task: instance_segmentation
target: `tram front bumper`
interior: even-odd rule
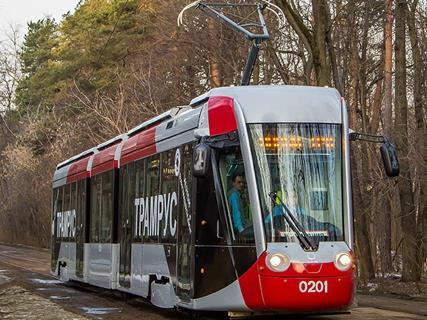
[[[310,312],[340,310],[348,309],[352,303],[354,294],[354,283],[352,275],[348,275],[329,277],[314,277],[294,278],[270,276],[260,275],[260,282],[265,309],[295,312]]]

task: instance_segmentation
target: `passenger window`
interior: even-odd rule
[[[123,233],[125,218],[128,217],[129,200],[128,185],[128,169],[129,165],[125,165],[120,168],[119,182],[120,181],[119,207],[119,238],[121,238]],[[133,207],[132,210],[134,209]]]
[[[195,223],[196,241],[197,245],[227,245],[227,239],[225,235],[226,228],[220,216],[222,214],[218,206],[217,195],[214,184],[214,179],[212,174],[212,170],[209,170],[208,175],[203,178],[199,178],[195,179],[197,184],[196,187],[196,219]]]
[[[158,236],[156,230],[157,226],[155,216],[155,206],[158,206],[155,202],[155,196],[159,194],[160,188],[160,155],[158,154],[150,157],[146,160],[147,169],[146,170],[146,190],[144,214],[145,219],[148,219],[148,224],[147,226],[144,220],[144,226],[142,231],[143,237],[143,242],[158,242]]]
[[[158,214],[159,228],[158,232],[161,242],[168,243],[175,242],[177,223],[178,199],[178,180],[175,171],[175,157],[181,157],[179,148],[162,153],[162,165],[161,169],[162,173],[161,180],[161,191],[158,195],[158,205],[157,210]]]
[[[76,237],[78,237],[80,242],[86,242],[85,230],[86,226],[86,182],[85,180],[81,180],[77,182],[77,196],[76,219]]]
[[[135,188],[135,195],[131,197],[131,202],[133,202],[133,205],[130,218],[135,222],[135,230],[133,233],[136,240],[141,241],[142,239],[142,229],[144,225],[143,217],[144,213],[140,211],[144,209],[140,201],[145,201],[145,159],[137,161],[134,165],[135,167],[135,173],[134,178],[137,181],[133,180],[131,183],[135,184],[134,190]],[[136,200],[138,204],[138,208],[135,202]]]
[[[58,203],[56,210],[56,219],[57,231],[57,235],[56,233],[57,238],[62,238],[62,227],[63,229],[62,222],[62,218],[64,193],[64,186],[63,186],[59,188]]]
[[[75,182],[71,184],[71,201],[70,210],[68,214],[69,224],[69,234],[70,240],[76,241],[75,240],[76,220],[77,200],[77,182]]]
[[[70,217],[69,213],[71,208],[71,185],[66,185],[64,188],[64,202],[62,214],[63,231],[62,236],[64,239],[69,240],[70,232]]]
[[[112,240],[113,206],[113,178],[114,172],[110,171],[92,177],[91,184],[91,199],[90,222],[91,228],[90,237],[90,241],[96,243],[110,243]]]
[[[254,233],[252,215],[246,181],[244,167],[240,147],[233,147],[229,148],[226,148],[221,151],[219,162],[219,168],[222,181],[222,186],[227,199],[227,217],[229,224],[231,227],[231,235],[233,243],[238,244],[254,244]]]
[[[128,166],[128,178],[127,182],[128,194],[127,199],[128,197],[128,212],[131,217],[135,215],[136,210],[135,205],[135,198],[137,197],[136,190],[136,168],[135,163],[130,163]]]
[[[60,201],[60,197],[62,197],[62,194],[60,186],[59,188],[55,188],[53,194],[53,203],[52,222],[51,232],[53,239],[52,237],[53,242],[55,238],[58,237],[57,226],[59,222],[58,220],[57,222],[57,213],[61,211],[60,207],[62,200],[62,198]]]
[[[100,242],[104,243],[108,243],[112,241],[112,231],[113,209],[113,171],[102,173],[101,178],[102,191],[101,202],[101,208],[100,238]]]
[[[97,175],[91,178],[91,191],[90,214],[90,226],[91,224],[90,233],[90,243],[99,243],[99,230],[100,218],[99,214],[101,209],[101,197],[102,193],[101,184],[101,175]]]
[[[180,160],[181,168],[178,177],[178,189],[179,195],[178,197],[180,217],[185,220],[178,222],[180,223],[180,230],[182,230],[181,228],[186,228],[185,234],[187,235],[191,234],[192,222],[192,204],[193,200],[192,198],[193,184],[192,165],[192,161],[193,149],[192,144],[188,144],[181,148],[181,162]]]

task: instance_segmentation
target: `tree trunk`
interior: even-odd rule
[[[419,199],[419,213],[417,221],[417,228],[418,248],[422,250],[419,251],[418,264],[421,269],[427,253],[427,202],[426,204],[427,175],[425,170],[427,155],[427,145],[425,140],[426,134],[423,113],[423,98],[422,94],[423,90],[423,70],[419,67],[423,65],[420,47],[418,39],[416,24],[416,13],[418,1],[414,1],[411,5],[407,13],[407,17],[412,54],[414,65],[413,90],[416,126],[416,142],[418,153],[416,158],[418,165],[418,178],[420,190]]]
[[[364,200],[365,193],[363,194],[364,177],[363,168],[362,145],[355,145],[352,158],[353,168],[353,177],[355,178],[353,182],[353,189],[354,203],[357,203],[354,209],[354,213],[356,240],[356,252],[360,267],[360,275],[363,281],[375,278],[375,274],[370,243],[369,224],[367,205]],[[352,40],[351,51],[351,59],[350,63],[351,67],[350,99],[349,100],[350,109],[349,113],[350,127],[357,130],[358,126],[357,116],[358,112],[359,90],[359,60],[357,42],[355,35]]]
[[[392,127],[392,38],[393,16],[393,0],[385,0],[385,14],[384,37],[384,121],[384,135],[387,137],[391,137]],[[384,225],[384,232],[381,236],[381,250],[382,254],[381,259],[381,269],[384,274],[392,270],[391,247],[391,210],[390,199],[392,198],[392,194],[393,189],[390,184],[386,182],[388,185],[384,201],[384,207],[382,211],[382,218]]]
[[[361,163],[360,150],[357,145],[353,148],[358,149],[353,152],[352,151],[354,160],[351,162],[355,164],[353,167],[353,177],[357,177],[353,181],[353,202],[358,204],[354,209],[355,238],[356,242],[356,251],[360,272],[360,278],[365,281],[375,278],[375,273],[370,243],[369,226],[369,220],[367,214],[367,208],[363,199],[364,196],[362,192],[360,179],[362,178],[363,169]]]
[[[398,181],[398,185],[400,193],[401,211],[400,215],[401,219],[402,235],[402,266],[403,264],[402,277],[402,281],[418,281],[420,278],[420,269],[418,265],[417,243],[416,232],[416,216],[412,186],[412,180],[409,162],[408,119],[408,105],[406,93],[406,42],[405,31],[406,33],[406,10],[407,6],[406,1],[396,0],[395,54],[395,68],[396,72],[395,85],[395,95],[396,117],[395,131],[398,151],[400,158],[401,172]]]
[[[384,134],[389,137],[391,137],[392,127],[392,38],[393,16],[392,6],[393,0],[385,0],[385,14],[386,16],[384,30],[384,119],[383,117],[384,125]]]
[[[329,61],[328,63],[328,52],[332,52],[333,58],[329,57],[329,59],[336,59],[332,46],[329,51],[328,48],[328,41],[332,41],[328,35],[330,31],[328,22],[330,18],[329,15],[328,4],[326,0],[312,0],[314,26],[312,31],[306,26],[299,12],[293,8],[289,1],[283,0],[276,0],[277,4],[283,11],[287,20],[298,35],[309,53],[310,57],[306,60],[314,63],[313,64],[316,76],[316,84],[319,86],[331,86],[331,67]],[[338,79],[338,74],[336,74],[336,78]]]
[[[212,18],[208,18],[208,28],[212,44],[210,52],[211,54],[209,61],[210,83],[212,88],[222,86],[222,75],[220,66],[219,49],[217,45],[218,44],[217,37],[217,31],[215,27],[215,23]]]
[[[327,51],[327,4],[325,0],[312,0],[313,13],[314,19],[314,40],[312,45],[313,57],[313,61],[316,73],[317,85],[322,86],[330,86],[330,69],[328,64]]]

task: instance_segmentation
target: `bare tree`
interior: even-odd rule
[[[415,113],[416,143],[418,151],[416,151],[417,175],[417,179],[419,187],[419,204],[417,224],[417,247],[419,250],[418,265],[420,269],[427,254],[427,204],[426,200],[427,192],[427,144],[425,138],[427,134],[424,119],[423,109],[426,109],[426,100],[422,93],[427,89],[427,77],[423,72],[425,68],[420,67],[426,65],[427,61],[423,61],[417,28],[416,14],[419,3],[419,0],[413,0],[407,10],[407,22],[411,47],[411,51],[414,68],[413,69],[413,97]]]
[[[298,9],[293,1],[281,0],[275,2],[280,6],[284,13],[287,20],[294,30],[298,35],[307,51],[309,56],[307,63],[309,74],[314,67],[317,86],[328,86],[332,84],[331,75],[334,82],[334,86],[342,93],[341,82],[339,76],[336,53],[331,34],[332,29],[331,22],[331,16],[329,4],[327,0],[312,0],[312,11],[313,19],[311,28],[304,20]]]
[[[21,77],[20,65],[18,53],[19,51],[19,32],[17,28],[11,25],[10,24],[9,30],[4,33],[4,39],[0,39],[0,111],[1,123],[0,127],[4,130],[4,136],[13,135],[10,125],[5,118],[5,114],[15,108],[14,103],[15,91]]]
[[[407,5],[406,1],[400,0],[396,0],[396,19],[395,42],[395,50],[396,54],[395,61],[396,76],[395,81],[395,98],[396,114],[395,133],[401,166],[401,172],[398,183],[401,209],[400,213],[402,233],[402,256],[403,261],[402,280],[407,281],[416,281],[420,279],[420,269],[418,265],[418,253],[416,231],[416,215],[414,201],[414,195],[412,187],[413,183],[410,165],[409,153],[408,126],[407,74],[406,67],[407,60],[406,53],[406,19]]]
[[[384,37],[384,115],[383,120],[384,126],[383,130],[386,137],[391,137],[392,131],[392,50],[392,33],[394,16],[393,18],[393,0],[385,0],[384,3],[385,10]],[[382,272],[390,272],[392,267],[391,264],[391,219],[391,201],[393,188],[389,185],[385,194],[385,198],[383,201],[385,207],[382,211],[384,231],[381,243],[382,254],[381,259],[381,266]]]

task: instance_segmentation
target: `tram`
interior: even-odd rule
[[[349,144],[351,138],[344,99],[332,88],[292,86],[243,86],[216,88],[195,99],[187,106],[177,107],[154,118],[125,133],[59,164],[53,176],[53,192],[51,273],[64,281],[71,280],[142,296],[161,308],[183,308],[193,310],[265,312],[338,312],[347,310],[352,305],[355,289],[355,268]],[[395,175],[398,168],[391,152],[382,152],[389,175]]]

